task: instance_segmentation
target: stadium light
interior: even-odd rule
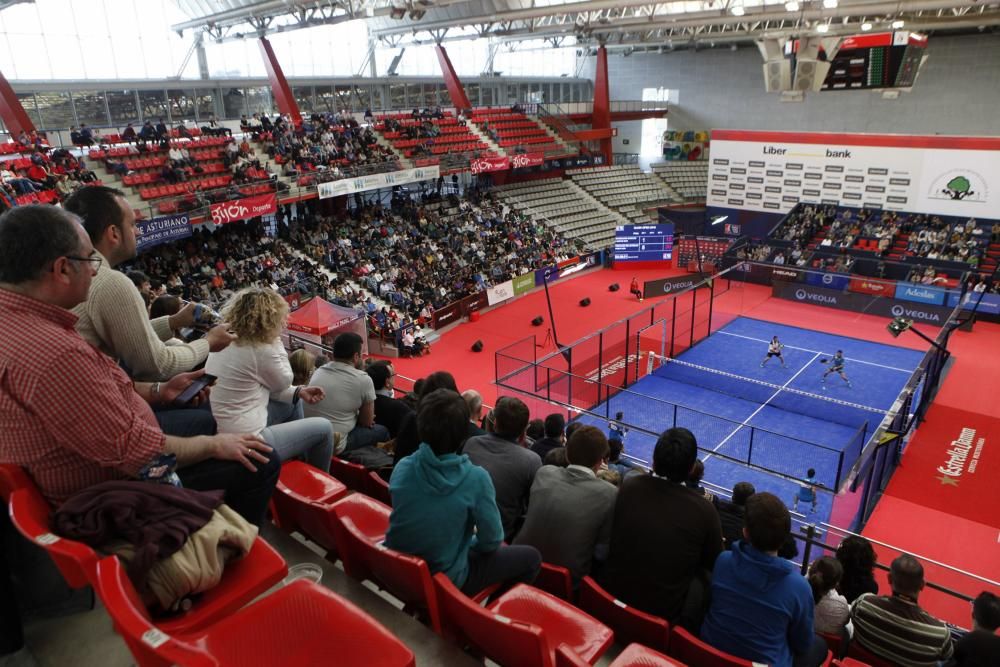
[[[795,0],[791,0],[785,3],[785,9],[789,12],[795,12],[800,10],[800,4]]]
[[[838,0],[823,0],[823,7],[826,9],[832,9],[837,8],[838,4]]]
[[[741,5],[736,5],[730,9],[732,15],[737,16],[741,16],[745,15],[745,8]]]
[[[891,26],[892,29],[896,30],[900,29],[904,27],[905,23],[904,21],[900,19],[895,19],[897,20],[892,21]]]
[[[725,215],[721,216],[716,216],[712,218],[711,223],[713,226],[724,222],[728,219],[729,215]]]
[[[829,25],[824,23],[822,24],[817,25],[816,30],[819,33],[824,34],[828,32],[829,30]]]
[[[860,27],[863,32],[866,32],[871,30],[873,26],[870,22],[864,22],[866,23],[862,23]]]

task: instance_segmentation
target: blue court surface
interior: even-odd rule
[[[802,479],[809,468],[815,468],[817,482],[830,489],[843,478],[923,357],[922,352],[747,318],[738,318],[682,354],[676,361],[654,362],[654,371],[590,411],[612,417],[621,410],[624,423],[659,433],[675,425],[690,429],[697,438],[706,469],[705,480],[729,489],[738,481],[750,481],[758,491],[771,491],[791,504],[799,486],[795,483],[730,460],[734,459]],[[625,453],[645,463],[650,462],[656,437],[635,431],[626,435]],[[775,357],[761,368],[769,340],[776,334],[784,345],[785,369]],[[830,365],[820,361],[832,358],[837,350],[844,351],[844,371],[852,386],[833,373],[822,379]],[[827,520],[833,495],[820,492],[817,513],[809,519]],[[640,349],[643,372],[647,369],[648,352],[659,353],[659,344],[653,350]],[[607,422],[582,414],[580,421],[605,427]],[[808,503],[800,505],[799,512],[809,513]]]

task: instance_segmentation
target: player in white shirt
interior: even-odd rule
[[[782,353],[783,345],[779,340],[777,336],[774,336],[768,345],[768,351],[766,356],[759,365],[764,367],[771,357],[777,357],[781,363],[782,367],[786,368]]]

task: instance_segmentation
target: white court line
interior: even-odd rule
[[[905,369],[863,360],[845,357],[845,359],[853,362],[901,372],[909,374],[915,369]],[[718,331],[714,333],[737,337],[764,343],[769,343],[769,340],[723,331]],[[833,354],[829,353],[790,345],[786,345],[786,347],[807,352],[821,354]]]
[[[749,427],[749,423],[752,419],[758,413],[799,375],[811,365],[822,352],[816,352],[812,359],[808,362],[800,369],[780,388],[773,394],[736,428],[724,439],[708,454],[702,459],[702,463],[706,462],[711,455],[716,452],[741,429],[745,426]]]

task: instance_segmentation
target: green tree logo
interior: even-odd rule
[[[964,176],[957,176],[949,181],[941,192],[954,200],[961,200],[975,194],[971,187],[970,181]]]

